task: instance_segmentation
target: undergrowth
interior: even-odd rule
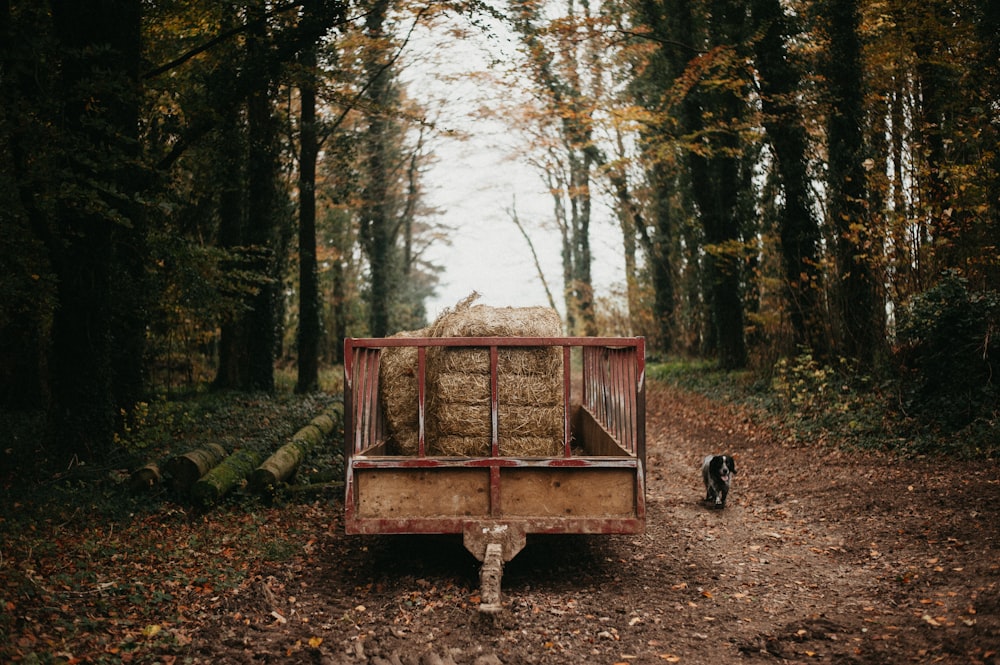
[[[242,446],[273,450],[339,398],[339,382],[323,383],[324,391],[309,395],[295,395],[286,376],[274,395],[215,392],[203,388],[151,398],[137,405],[118,441],[119,453],[102,465],[49,466],[34,469],[26,464],[46,454],[38,434],[45,431],[42,414],[0,414],[0,425],[8,425],[2,450],[5,465],[0,472],[0,662],[32,662],[159,663],[189,645],[191,617],[220,611],[219,598],[227,589],[251,596],[272,565],[306,557],[312,546],[294,526],[300,519],[316,519],[318,502],[336,501],[341,493],[333,486],[268,499],[238,490],[207,510],[161,484],[148,492],[132,493],[128,481],[130,471],[146,460],[162,460],[214,441],[229,450]],[[339,462],[339,435],[300,471],[300,478],[328,472]],[[17,459],[26,463],[22,468],[8,464]]]
[[[709,360],[672,359],[651,364],[647,371],[650,378],[721,401],[749,407],[766,416],[772,424],[804,443],[866,449],[892,450],[905,455],[939,454],[975,458],[994,458],[1000,456],[1000,439],[997,414],[978,418],[960,429],[949,429],[932,420],[922,419],[905,411],[903,387],[891,380],[881,380],[856,372],[845,361],[832,365],[819,362],[807,352],[794,358],[781,360],[767,373],[749,371],[725,371]]]

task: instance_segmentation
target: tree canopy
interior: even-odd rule
[[[655,353],[708,356],[727,369],[767,368],[805,352],[827,363],[842,359],[858,372],[913,378],[905,397],[914,409],[947,412],[952,426],[995,416],[1000,284],[1000,21],[990,1],[752,0],[528,0],[426,4],[377,0],[182,2],[11,1],[0,7],[0,398],[5,408],[43,408],[50,416],[55,451],[66,458],[107,456],[140,399],[186,379],[239,390],[272,391],[276,364],[295,362],[300,391],[316,390],[318,366],[338,363],[345,335],[386,335],[423,326],[440,271],[423,250],[448,238],[426,200],[423,176],[432,164],[439,130],[401,73],[418,26],[438,31],[442,16],[461,23],[465,34],[502,33],[520,45],[513,62],[499,63],[483,82],[519,88],[491,111],[524,140],[522,153],[552,196],[552,225],[558,229],[567,334],[644,334]],[[605,213],[617,220],[626,282],[620,296],[595,291],[591,274],[592,218]]]

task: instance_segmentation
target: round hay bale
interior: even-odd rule
[[[563,433],[563,357],[560,347],[504,348],[498,349],[498,423],[502,454],[529,456],[561,454]],[[427,430],[428,454],[451,456],[482,456],[490,454],[490,405],[491,399],[489,350],[481,347],[433,347],[427,349]],[[480,294],[474,292],[451,309],[445,310],[429,328],[396,334],[403,337],[557,337],[562,334],[562,323],[556,310],[542,307],[500,308],[473,304]],[[390,434],[390,453],[415,456],[418,447],[417,349],[408,347],[387,347],[382,352],[380,371],[380,397]]]
[[[519,375],[552,375],[561,378],[562,362],[562,350],[558,347],[520,347],[516,348],[500,347],[498,351],[498,373],[502,375],[514,374]],[[433,365],[434,371],[444,373],[489,374],[489,350],[481,347],[470,348],[462,347],[436,347],[428,350],[429,366]]]
[[[419,430],[418,397],[419,387],[417,382],[418,352],[417,347],[387,347],[382,349],[379,364],[379,398],[389,431],[389,452],[393,454],[416,455],[418,451]],[[392,336],[409,338],[426,336],[426,329],[414,331],[404,331]]]
[[[498,426],[504,454],[518,455],[557,454],[561,446],[563,422],[562,350],[556,347],[512,348],[501,347],[498,351]],[[427,365],[430,400],[427,427],[432,454],[453,455],[489,455],[491,434],[490,411],[491,394],[489,349],[484,348],[439,347],[428,350]],[[501,308],[471,304],[479,295],[474,293],[453,308],[443,312],[430,327],[430,335],[437,337],[559,337],[562,330],[561,319],[555,310],[543,307]],[[519,446],[515,440],[524,437],[526,442]]]
[[[563,386],[561,374],[530,376],[519,374],[498,374],[498,399],[500,404],[520,405],[528,407],[560,407],[560,412],[563,405]]]
[[[451,403],[467,403],[471,404],[484,403],[489,403],[491,391],[490,384],[490,378],[488,374],[457,372],[447,372],[434,375],[433,388],[435,395],[445,395]]]
[[[429,427],[433,434],[433,439],[448,436],[455,436],[490,439],[491,434],[490,406],[488,402],[476,404],[454,403],[444,403],[440,401],[435,401],[434,408],[433,428]]]
[[[471,301],[465,306],[461,303],[453,310],[445,310],[430,327],[431,335],[437,337],[508,337],[512,336],[555,337],[561,335],[562,325],[558,312],[548,307],[500,308],[483,305],[471,305]]]
[[[501,405],[498,410],[498,437],[503,440],[525,437],[546,437],[561,441],[563,433],[563,410],[561,406],[540,407],[534,406]],[[480,448],[482,439],[487,442],[487,451],[492,432],[489,404],[460,404],[435,402],[432,436],[427,437],[432,441],[446,437],[463,437],[476,440],[475,447]]]
[[[563,397],[561,377],[551,380],[543,376],[528,376],[516,374],[501,374],[498,378],[498,402],[502,405],[545,406],[561,406]],[[433,387],[435,404],[442,402],[446,404],[489,404],[491,395],[489,375],[470,373],[448,372],[434,376]]]
[[[552,406],[548,407],[503,405],[501,403],[498,414],[498,431],[500,439],[526,437],[555,437],[561,440],[563,432],[563,410],[561,406]]]
[[[563,364],[562,351],[561,347],[536,347],[532,348],[498,348],[498,373],[504,375],[533,375],[551,377],[561,382]]]

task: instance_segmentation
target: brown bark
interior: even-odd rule
[[[134,493],[138,493],[150,490],[161,482],[162,476],[158,462],[150,462],[132,472],[129,481],[130,490]]]
[[[250,478],[250,486],[253,491],[264,493],[271,493],[278,484],[288,479],[306,458],[311,450],[322,442],[324,438],[322,431],[314,425],[309,424],[297,432],[290,441],[280,448],[266,460],[255,470]]]
[[[226,452],[222,446],[216,443],[210,443],[203,447],[172,458],[167,462],[163,471],[171,477],[172,487],[186,494],[197,481],[225,458]]]

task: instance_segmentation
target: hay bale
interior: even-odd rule
[[[561,335],[562,325],[559,315],[555,310],[546,307],[500,308],[483,305],[471,305],[466,299],[453,310],[445,310],[430,327],[431,335],[435,337],[505,337],[516,336],[539,337],[553,337]]]
[[[502,454],[513,456],[553,456],[561,453],[563,442],[563,374],[562,351],[559,347],[505,348],[498,349],[498,433]],[[481,348],[432,347],[427,349],[426,441],[429,455],[458,456],[488,456],[491,444],[489,350]],[[474,293],[449,310],[445,310],[431,326],[421,330],[398,333],[395,337],[556,337],[561,335],[562,325],[558,313],[548,307],[498,308],[472,304],[479,295]],[[418,450],[418,389],[417,378],[418,350],[411,347],[388,347],[382,350],[379,381],[380,398],[389,430],[390,454],[416,455]]]
[[[557,374],[559,381],[541,380],[551,375],[539,373],[535,374],[504,372],[498,370],[498,401],[500,406],[525,404],[542,407],[549,406],[562,406],[563,393],[562,389],[561,374]],[[474,404],[483,403],[485,395],[488,404],[490,392],[490,383],[489,374],[449,371],[436,374],[434,378],[435,395],[448,396],[448,403],[465,404]]]
[[[498,375],[516,375],[559,374],[562,369],[562,350],[556,347],[516,348],[500,347],[498,351]],[[452,373],[489,375],[489,350],[482,348],[471,348],[454,347],[446,349],[436,348],[428,350],[429,355],[434,356],[435,369],[442,374]]]
[[[418,352],[417,347],[387,347],[382,349],[379,364],[379,397],[390,435],[389,439],[390,453],[404,455],[414,455],[418,454],[419,432],[418,395],[419,387],[417,382]],[[425,328],[417,331],[404,331],[392,336],[408,338],[428,336]]]
[[[557,456],[562,448],[563,413],[562,351],[555,347],[503,348],[498,350],[498,432],[502,454],[517,456]],[[427,366],[430,404],[427,422],[429,454],[453,456],[480,456],[489,454],[491,445],[489,351],[481,348],[435,348],[427,351]],[[548,308],[497,308],[473,304],[471,297],[438,318],[430,328],[432,336],[451,337],[503,337],[516,336],[555,337],[561,335],[561,320],[556,312]]]

